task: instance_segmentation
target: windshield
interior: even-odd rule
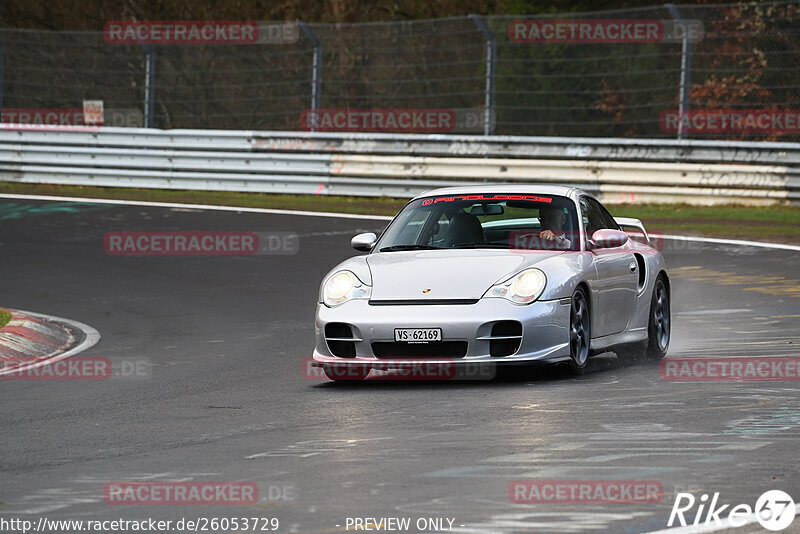
[[[418,199],[410,203],[400,212],[379,241],[375,250],[383,252],[422,249],[484,248],[499,248],[523,250],[580,250],[578,223],[575,206],[569,198],[558,196],[541,196],[521,194],[478,194],[474,195],[428,197]]]

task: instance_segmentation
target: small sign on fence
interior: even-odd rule
[[[104,104],[103,100],[83,100],[83,106],[84,122],[86,125],[99,126],[103,125],[104,121]]]

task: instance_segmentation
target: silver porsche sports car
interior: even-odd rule
[[[639,352],[654,359],[666,355],[670,339],[670,284],[662,254],[650,245],[648,235],[639,219],[613,218],[595,197],[579,189],[565,186],[504,185],[448,188],[429,191],[411,200],[396,216],[379,237],[370,232],[353,237],[352,247],[369,254],[356,256],[337,265],[324,278],[320,289],[315,321],[316,343],[312,364],[323,369],[330,379],[367,377],[371,369],[400,369],[410,361],[455,365],[484,363],[517,364],[535,361],[568,363],[580,373],[591,354],[608,351]],[[329,372],[344,367],[352,372]]]

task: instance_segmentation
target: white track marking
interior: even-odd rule
[[[0,373],[0,376],[13,372],[18,373],[53,363],[71,357],[92,347],[99,341],[101,336],[97,330],[90,326],[80,322],[69,319],[62,318],[45,314],[19,310],[14,310],[28,315],[42,319],[51,321],[64,323],[77,330],[81,330],[85,335],[85,339],[80,344],[64,353],[55,356],[26,366],[16,367]]]
[[[729,309],[720,309],[714,310],[712,309],[698,310],[679,312],[673,313],[673,315],[683,316],[688,315],[709,315],[732,314],[745,313],[752,312],[752,309],[747,309],[743,308],[739,309],[735,308]]]
[[[70,197],[35,195],[0,194],[0,198],[22,199],[67,202],[78,202],[100,204],[143,206],[166,208],[195,209],[221,211],[274,214],[308,216],[374,220],[392,220],[390,216],[367,215],[329,212],[324,212],[242,207],[218,205],[174,203],[160,202],[119,200],[76,197]]]
[[[335,212],[319,212],[311,211],[240,207],[219,205],[193,204],[122,200],[75,197],[69,197],[41,195],[0,194],[0,198],[22,199],[69,202],[79,202],[99,204],[125,205],[170,208],[206,210],[274,214],[371,220],[379,220],[390,221],[394,217],[388,216],[354,214]],[[793,245],[742,240],[672,235],[659,235],[664,239],[744,246],[796,251],[800,251],[800,245]]]
[[[792,245],[776,243],[769,243],[753,241],[703,237],[668,235],[660,235],[661,238],[674,240],[700,242],[720,244],[724,244],[742,246],[757,247],[796,251],[800,251],[800,245]]]

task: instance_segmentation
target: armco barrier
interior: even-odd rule
[[[27,130],[0,128],[0,180],[36,183],[153,188],[408,197],[430,188],[448,185],[509,182],[526,183],[566,183],[583,187],[609,202],[681,202],[707,204],[735,202],[753,204],[800,203],[800,143],[768,143],[585,138],[465,136],[410,134],[359,134],[99,128],[93,131],[71,131],[67,129]]]

